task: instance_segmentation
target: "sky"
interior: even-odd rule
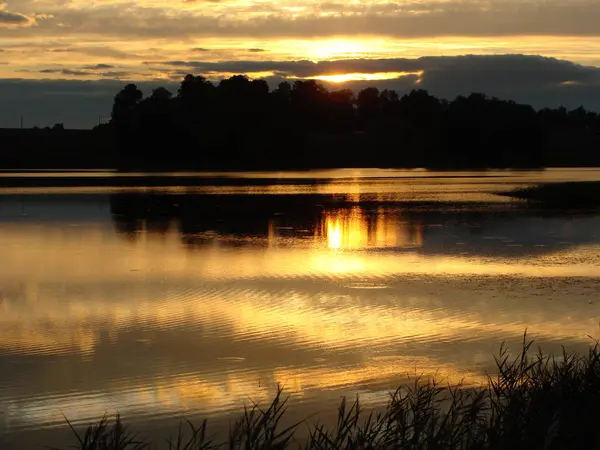
[[[178,83],[186,73],[202,74],[214,80],[239,73],[268,79],[273,86],[282,79],[317,78],[329,85],[357,89],[369,85],[401,91],[424,87],[436,95],[450,99],[462,93],[481,92],[538,106],[584,106],[600,111],[600,2],[596,0],[411,0],[394,2],[377,0],[326,1],[298,0],[10,0],[0,4],[0,127],[19,127],[21,113],[26,126],[43,126],[63,121],[67,127],[88,128],[109,115],[113,95],[127,82],[136,82],[145,93],[160,85],[175,91]]]

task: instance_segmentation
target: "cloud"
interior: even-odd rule
[[[88,70],[98,70],[109,69],[113,69],[115,66],[107,64],[101,63],[97,64],[84,66],[81,68]]]
[[[25,26],[25,27],[34,25],[36,22],[35,18],[29,17],[23,14],[16,12],[12,12],[5,9],[6,5],[0,2],[0,27],[11,27],[9,28]]]
[[[246,50],[251,53],[259,53],[268,51],[266,49],[258,48],[250,48]]]
[[[295,61],[227,61],[215,62],[193,61],[164,61],[163,65],[179,69],[183,67],[201,73],[209,74],[230,73],[273,72],[278,76],[304,78],[345,73],[419,72],[423,72],[422,81],[435,81],[439,77],[451,77],[454,83],[472,86],[508,83],[512,85],[551,83],[561,83],[567,81],[572,81],[584,83],[598,82],[600,69],[576,64],[569,61],[539,56],[521,55],[465,55],[461,56],[438,57],[375,59],[352,59],[314,62],[305,60]]]
[[[105,78],[130,78],[136,76],[144,76],[141,74],[136,72],[120,71],[109,71],[107,72],[103,72],[99,74],[101,76]]]
[[[137,72],[123,71],[105,71],[108,69],[112,69],[116,67],[108,64],[98,64],[94,65],[83,66],[81,69],[57,68],[48,68],[39,70],[38,73],[47,74],[61,74],[67,76],[85,77],[96,76],[118,79],[123,78],[128,78],[136,76],[141,77],[146,77],[149,75]],[[32,72],[28,70],[22,70],[22,72]],[[98,72],[101,70],[106,70],[103,72]]]
[[[206,48],[196,47],[197,48],[193,48],[190,50],[197,52],[210,52],[211,50]]]
[[[418,38],[442,36],[500,36],[519,35],[600,36],[600,2],[593,0],[580,0],[565,2],[561,0],[534,0],[526,2],[514,0],[488,0],[484,2],[456,0],[436,1],[425,1],[376,3],[366,1],[351,5],[332,2],[321,4],[302,4],[301,11],[290,11],[296,4],[282,1],[271,5],[255,4],[242,7],[235,2],[217,2],[210,8],[192,8],[183,12],[175,6],[147,6],[134,1],[120,1],[93,7],[77,2],[68,8],[47,6],[46,20],[40,21],[39,26],[28,31],[32,36],[95,35],[111,38],[143,39],[172,37],[181,39],[204,36],[223,37],[300,37],[376,35],[403,38]],[[37,5],[35,2],[21,0],[24,5]],[[9,32],[0,30],[4,35]]]
[[[60,74],[70,76],[87,76],[96,75],[92,72],[89,72],[85,71],[69,69],[42,69],[38,71],[40,72],[38,73],[48,74]]]
[[[216,63],[172,61],[162,68],[163,76],[173,81],[145,81],[135,82],[146,93],[161,85],[174,92],[186,73],[206,74],[209,68],[216,75],[219,71],[238,73],[267,71],[275,74],[267,79],[272,88],[286,78],[293,81],[294,77],[309,77],[327,73],[344,73],[413,72],[413,74],[389,80],[348,82],[343,84],[327,83],[331,89],[349,88],[357,90],[373,85],[381,89],[396,89],[401,95],[415,88],[424,88],[440,98],[452,99],[458,96],[477,92],[532,105],[537,108],[564,106],[572,108],[582,105],[600,112],[600,68],[583,66],[567,61],[538,56],[518,55],[499,55],[493,56],[467,55],[455,57],[426,57],[415,59],[346,60],[314,63],[309,61],[227,61]],[[97,114],[108,114],[115,94],[128,82],[112,79],[87,81],[75,80],[0,80],[0,103],[21,102],[26,115],[36,117],[41,127],[61,120],[67,126],[90,127],[97,123]],[[49,68],[42,71],[66,76],[81,77],[99,73],[59,68]],[[141,74],[122,71],[107,71],[99,74],[105,78],[134,77]],[[0,110],[0,127],[14,125],[8,111]],[[57,100],[48,102],[48,95]]]
[[[126,59],[128,60],[136,57],[136,55],[108,46],[99,46],[82,46],[64,47],[47,49],[46,52],[59,53],[77,53],[88,56],[103,57],[108,57],[118,59]]]
[[[306,60],[300,61],[226,61],[216,62],[194,61],[179,61],[175,60],[162,62],[163,65],[179,68],[183,67],[206,74],[223,73],[238,73],[267,72],[271,71],[284,75],[296,76],[301,77],[312,76],[323,73],[325,68],[324,63],[318,63]]]
[[[66,75],[79,76],[89,76],[94,74],[89,72],[78,70],[66,69],[62,69],[62,74]]]

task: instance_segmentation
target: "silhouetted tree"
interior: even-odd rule
[[[399,96],[395,90],[386,90],[381,91],[379,98],[379,104],[382,112],[384,116],[396,116],[399,114],[399,110],[400,100]]]
[[[143,153],[136,141],[138,140],[140,135],[139,122],[139,113],[138,106],[143,97],[143,93],[139,90],[135,84],[128,84],[115,96],[110,123],[115,129],[119,144],[119,151],[122,169],[133,169],[135,164],[141,161]]]
[[[297,80],[293,85],[291,93],[291,104],[297,123],[306,129],[313,130],[320,130],[324,128],[325,120],[327,113],[327,102],[329,94],[326,88],[314,80]]]
[[[213,126],[215,120],[214,115],[217,102],[217,94],[216,87],[204,77],[189,74],[185,76],[178,90],[177,96],[174,101],[175,105],[174,110],[174,121],[177,125],[178,131],[177,136],[176,145],[188,147],[192,151],[200,151],[203,142],[214,140],[215,131]]]
[[[380,106],[379,89],[371,87],[360,91],[357,97],[357,105],[359,122],[362,128],[367,127],[370,122],[378,118],[380,111]]]
[[[329,91],[315,80],[296,80],[293,84],[282,82],[271,92],[265,80],[253,80],[243,75],[235,75],[214,84],[203,76],[185,75],[175,96],[163,88],[154,89],[145,99],[135,84],[126,85],[115,97],[110,124],[94,128],[98,136],[113,135],[118,139],[122,169],[143,168],[293,168],[353,166],[452,168],[471,167],[537,167],[556,161],[572,159],[572,153],[564,151],[570,139],[583,149],[577,153],[581,161],[600,161],[595,148],[589,145],[600,133],[600,118],[597,114],[580,107],[570,111],[563,107],[554,109],[546,108],[536,112],[532,107],[476,93],[449,101],[436,98],[423,89],[415,89],[401,97],[394,90],[363,89],[356,95],[349,89]]]
[[[130,128],[134,128],[136,116],[136,107],[143,97],[142,93],[135,84],[127,84],[115,97],[111,117],[111,123],[116,125]]]
[[[353,130],[355,121],[354,94],[349,88],[330,92],[328,101],[329,105],[329,126],[333,132],[349,132]]]

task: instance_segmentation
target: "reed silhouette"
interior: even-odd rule
[[[150,448],[164,448],[170,450],[215,450],[221,448],[252,450],[303,448],[307,450],[356,450],[360,449],[419,450],[447,449],[456,450],[512,449],[519,450],[580,450],[600,448],[600,409],[600,350],[598,345],[591,347],[587,356],[564,352],[557,357],[531,352],[532,343],[524,335],[522,350],[513,358],[503,345],[496,357],[497,373],[489,376],[487,386],[473,387],[444,385],[432,380],[416,379],[412,385],[403,386],[392,392],[386,409],[380,413],[369,412],[363,409],[358,398],[352,404],[343,399],[338,409],[338,421],[332,426],[302,422],[282,425],[288,404],[280,388],[271,403],[265,407],[255,403],[245,408],[240,418],[232,424],[228,438],[221,442],[209,433],[206,419],[195,425],[190,421],[181,425],[177,435],[167,438],[163,446],[154,446],[126,428],[119,416],[112,425],[105,417],[81,433],[73,428],[77,450],[140,450]],[[308,425],[308,437],[301,441],[294,437],[301,424]]]

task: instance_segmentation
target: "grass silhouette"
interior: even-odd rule
[[[336,425],[329,427],[316,423],[299,422],[285,427],[280,424],[286,412],[288,399],[280,388],[271,403],[265,408],[255,403],[245,409],[231,427],[226,441],[218,442],[208,433],[206,419],[197,424],[189,421],[180,425],[178,435],[168,438],[162,446],[141,439],[124,426],[119,416],[110,424],[105,417],[79,434],[72,426],[76,441],[75,448],[83,450],[139,450],[164,448],[170,450],[282,450],[286,449],[325,450],[367,450],[371,449],[402,450],[427,450],[540,449],[600,449],[600,350],[597,343],[584,355],[564,351],[558,356],[531,351],[533,341],[528,341],[525,333],[521,351],[512,358],[504,344],[495,358],[497,373],[489,376],[487,384],[478,388],[442,385],[434,381],[415,380],[391,393],[387,407],[380,413],[364,411],[358,398],[350,404],[345,398],[339,406]],[[295,434],[301,424],[310,427],[306,439],[296,439]]]

